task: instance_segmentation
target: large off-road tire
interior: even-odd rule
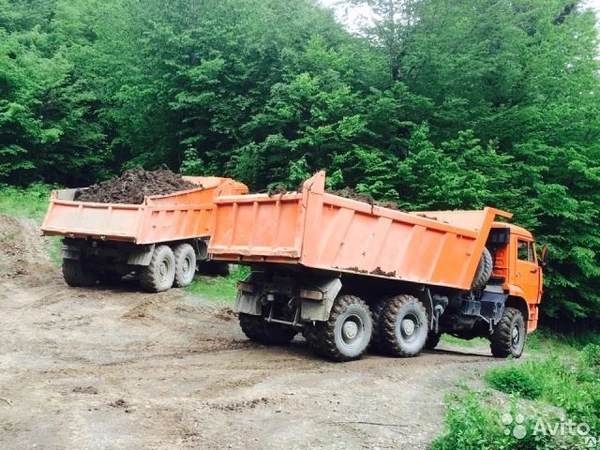
[[[196,253],[193,247],[188,243],[183,243],[176,246],[173,252],[175,259],[175,274],[174,285],[177,287],[188,287],[192,282],[196,272]]]
[[[478,265],[474,279],[472,285],[472,289],[476,290],[484,288],[487,284],[491,276],[493,267],[493,260],[491,254],[488,249],[484,247],[484,249]]]
[[[335,299],[329,318],[326,322],[317,322],[312,333],[309,343],[316,353],[334,361],[346,361],[359,359],[367,349],[371,340],[373,329],[373,322],[368,305],[360,298],[350,295],[342,295]]]
[[[432,330],[433,331],[429,331],[425,345],[425,349],[431,350],[435,349],[439,343],[442,333],[436,333]]]
[[[381,328],[382,345],[384,352],[394,356],[407,357],[417,356],[421,351],[425,345],[428,334],[428,323],[426,310],[422,303],[415,297],[410,295],[399,295],[388,300],[387,304],[382,313]]]
[[[505,358],[512,355],[513,357],[518,358],[522,355],[526,337],[526,328],[523,314],[518,309],[511,307],[507,307],[504,311],[502,318],[496,326],[491,337],[491,351],[493,356],[499,358]]]
[[[84,262],[80,260],[64,259],[62,266],[62,271],[65,282],[72,287],[89,287],[94,285],[98,278],[96,271],[86,266]]]
[[[243,333],[251,340],[266,345],[282,345],[287,343],[293,339],[298,332],[287,325],[266,322],[262,316],[257,316],[243,313],[239,313],[239,320]]]
[[[373,322],[373,329],[371,341],[369,346],[369,350],[374,353],[381,353],[383,350],[382,346],[381,327],[381,320],[383,311],[387,304],[388,298],[383,298],[378,300],[373,304],[371,306],[371,310]]]
[[[148,292],[160,292],[168,290],[172,287],[175,277],[175,257],[170,247],[166,245],[157,245],[152,256],[150,264],[141,270],[139,278],[141,287]]]

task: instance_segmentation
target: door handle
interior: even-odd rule
[[[537,268],[535,269],[530,270],[530,274],[531,273],[534,274],[532,273],[537,273],[538,269]]]

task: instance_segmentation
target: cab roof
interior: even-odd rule
[[[494,229],[509,229],[511,234],[515,234],[519,236],[533,239],[533,235],[527,230],[522,227],[510,223],[494,221],[492,227]]]

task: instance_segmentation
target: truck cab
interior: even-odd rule
[[[543,281],[542,264],[538,259],[535,242],[531,233],[523,228],[512,224],[498,222],[494,222],[486,246],[490,250],[493,260],[493,271],[490,283],[501,284],[504,292],[508,294],[507,306],[515,307],[521,311],[527,320],[527,333],[531,333],[537,328],[538,312],[538,306],[541,300],[543,289]]]

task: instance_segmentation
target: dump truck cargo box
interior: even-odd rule
[[[215,200],[213,231],[208,250],[213,259],[232,262],[300,265],[311,268],[344,273],[355,273],[370,276],[469,290],[494,219],[498,216],[510,218],[511,214],[492,208],[475,211],[464,211],[409,213],[372,205],[324,192],[325,172],[320,172],[305,182],[301,192],[270,196],[263,194],[240,196],[222,196]]]
[[[73,200],[77,189],[56,190],[52,192],[49,207],[41,228],[44,234],[74,238],[89,238],[145,244],[174,241],[210,236],[215,197],[222,194],[244,194],[248,192],[247,186],[227,178],[210,177],[183,177],[198,186],[198,188],[165,195],[145,197],[144,202],[138,205],[78,202]]]

